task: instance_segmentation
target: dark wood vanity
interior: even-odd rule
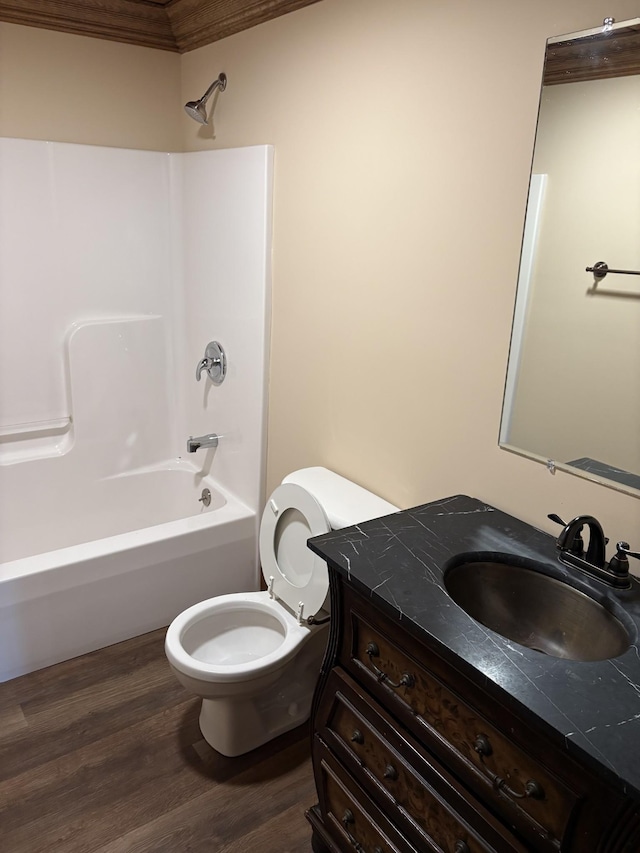
[[[572,731],[562,740],[530,706],[519,706],[508,689],[491,681],[493,646],[478,654],[481,643],[460,617],[459,609],[442,599],[443,588],[425,553],[409,547],[395,556],[402,561],[396,572],[379,562],[375,569],[386,597],[381,599],[371,581],[362,583],[373,556],[397,538],[391,516],[382,521],[388,536],[373,522],[312,540],[312,549],[326,557],[330,566],[332,631],[313,710],[313,761],[318,803],[306,814],[313,828],[314,853],[407,853],[411,851],[445,851],[449,853],[486,853],[490,851],[575,851],[581,853],[637,853],[640,849],[640,800],[630,795],[593,761],[584,761],[565,743]],[[447,625],[444,632],[475,649],[473,667],[438,636],[438,624]],[[518,693],[530,677],[510,645],[514,669],[513,692]],[[409,589],[409,563],[416,558],[423,570]],[[628,749],[640,755],[635,729],[628,731]],[[430,589],[439,590],[433,601],[417,603]],[[562,695],[555,701],[545,686],[545,699],[562,704]],[[407,615],[409,600],[415,600],[417,609]],[[433,622],[433,634],[423,626]],[[535,682],[527,686],[535,696]]]

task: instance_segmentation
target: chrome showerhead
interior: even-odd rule
[[[199,100],[186,103],[184,108],[187,114],[196,121],[204,125],[208,124],[206,109],[206,103],[213,92],[217,89],[224,92],[227,82],[227,78],[225,73],[220,73],[219,77],[211,84],[203,96]]]
[[[208,123],[205,107],[201,101],[193,101],[186,103],[184,108],[187,114],[196,121],[204,125]]]

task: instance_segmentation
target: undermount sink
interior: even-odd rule
[[[630,632],[616,615],[592,598],[562,581],[537,571],[533,561],[519,560],[519,564],[506,560],[500,561],[493,554],[491,559],[461,559],[447,569],[444,576],[445,587],[454,602],[480,623],[506,638],[529,648],[555,657],[581,661],[607,660],[623,654],[633,642]]]

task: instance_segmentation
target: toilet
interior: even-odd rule
[[[307,538],[395,512],[398,508],[342,477],[320,466],[296,471],[285,478],[268,499],[261,520],[259,540],[260,559],[267,590],[216,596],[188,608],[173,620],[166,633],[165,650],[170,666],[183,687],[203,698],[199,722],[204,739],[217,751],[228,756],[240,755],[301,724],[309,717],[312,699],[328,638],[328,571],[325,562],[306,547]]]

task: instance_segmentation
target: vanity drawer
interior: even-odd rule
[[[582,797],[525,750],[507,737],[449,687],[410,652],[390,641],[381,620],[376,619],[376,628],[355,609],[347,609],[346,641],[340,652],[343,665],[362,683],[436,755],[457,775],[494,811],[538,844],[547,842],[548,850],[557,849],[566,838]]]
[[[364,793],[358,789],[328,751],[316,737],[314,762],[321,811],[325,827],[342,850],[360,853],[417,853],[417,850],[401,837]]]
[[[414,838],[419,849],[431,849],[448,853],[525,853],[526,848],[478,804],[470,806],[452,784],[445,771],[410,737],[394,731],[394,723],[383,710],[371,705],[371,701],[346,674],[334,669],[328,683],[324,701],[317,714],[317,730],[323,740],[374,799],[379,802],[387,815],[410,836]]]

